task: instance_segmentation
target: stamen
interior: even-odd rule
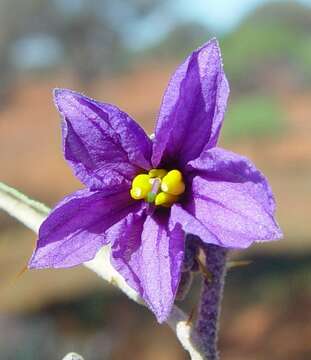
[[[177,170],[171,170],[167,175],[163,177],[161,184],[161,190],[167,193],[174,195],[178,195],[182,194],[185,190],[185,185],[183,181],[181,172]]]
[[[144,200],[149,203],[152,203],[158,206],[170,207],[178,200],[180,195],[185,191],[185,186],[181,172],[177,170],[172,170],[168,172],[164,169],[151,169],[148,174],[140,174],[136,176],[133,180],[132,185],[130,192],[131,197],[136,200]]]
[[[147,196],[150,191],[152,187],[149,176],[146,174],[141,174],[137,176],[133,180],[132,184],[132,188],[130,191],[131,197],[137,200],[139,200],[143,199]]]
[[[167,174],[167,171],[164,169],[152,169],[149,171],[149,175],[151,178],[155,178],[157,177],[161,179]]]
[[[175,196],[167,193],[161,192],[156,196],[155,201],[155,205],[161,205],[167,207],[169,207],[178,200],[178,196]]]

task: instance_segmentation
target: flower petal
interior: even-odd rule
[[[106,104],[95,101],[80,94],[69,90],[56,89],[54,95],[56,105],[64,120],[62,128],[63,132],[64,153],[66,159],[72,167],[77,177],[88,187],[95,189],[102,188],[107,185],[114,185],[130,181],[141,168],[148,170],[151,166],[149,161],[151,156],[151,141],[140,126],[126,114],[113,105]]]
[[[234,183],[242,183],[244,189],[256,199],[256,201],[260,202],[267,212],[274,214],[276,206],[272,190],[266,178],[255,166],[249,159],[245,157],[221,148],[217,147],[203,151],[200,157],[190,162],[187,166],[187,170],[191,172],[192,171],[197,174],[201,174],[211,179]]]
[[[155,133],[152,162],[155,168],[162,162],[179,159],[180,166],[199,156],[204,147],[212,148],[216,144],[226,108],[227,99],[229,94],[229,86],[225,75],[223,69],[220,51],[217,41],[214,39],[192,53],[177,69],[171,79],[163,98]]]
[[[100,248],[107,242],[105,235],[105,231],[115,223],[128,214],[138,204],[133,204],[129,196],[128,190],[116,193],[105,191],[97,191],[81,190],[65,198],[50,214],[40,227],[39,232],[39,237],[36,248],[29,263],[29,268],[53,268],[71,267],[92,259]]]
[[[160,323],[166,320],[169,315],[174,302],[180,278],[182,264],[184,252],[184,233],[178,225],[170,230],[168,227],[167,220],[158,215],[152,217],[142,213],[140,214],[131,214],[120,224],[118,240],[114,244],[112,248],[112,264],[120,273],[131,287],[138,291],[155,315]]]
[[[171,211],[171,219],[174,224],[180,224],[185,232],[185,233],[197,236],[205,242],[211,244],[215,244],[219,245],[219,239],[208,229],[204,223],[203,223],[188,211],[184,209],[181,205],[177,203],[172,206]]]
[[[222,149],[215,148],[202,153],[200,158],[189,163],[188,167],[191,167],[195,175],[192,182],[192,194],[183,210],[187,215],[183,214],[187,219],[184,229],[200,237],[205,242],[232,248],[246,248],[255,241],[274,240],[281,238],[282,233],[274,218],[275,204],[270,186],[265,178],[248,159]],[[171,215],[175,222],[181,222],[180,212],[176,215],[172,208]],[[203,233],[205,227],[208,233]]]

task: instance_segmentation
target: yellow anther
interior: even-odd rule
[[[132,198],[136,200],[140,200],[144,198],[145,196],[145,195],[142,189],[137,187],[136,188],[132,188],[130,191],[130,194]]]
[[[133,179],[132,186],[133,188],[143,186],[148,186],[149,184],[149,180],[150,178],[148,174],[139,174]]]
[[[148,174],[138,174],[134,179],[132,183],[132,189],[130,190],[130,194],[133,199],[138,200],[146,198],[148,194],[151,190],[152,189],[152,185],[149,180],[150,180],[150,178]]]
[[[185,191],[185,186],[181,172],[177,170],[172,170],[168,172],[164,169],[151,169],[148,174],[140,174],[135,177],[132,182],[132,187],[130,191],[131,197],[136,200],[144,200],[149,203],[159,206],[169,207],[178,200],[179,196]]]
[[[155,201],[155,205],[159,205],[167,207],[171,206],[173,203],[177,201],[178,197],[179,196],[177,196],[162,192],[161,192],[156,196]]]
[[[155,178],[157,177],[162,179],[167,173],[168,172],[164,169],[152,169],[149,171],[149,175],[151,178]]]
[[[161,190],[172,195],[181,195],[185,190],[185,184],[184,184],[181,172],[178,170],[170,170],[163,178],[161,184]]]

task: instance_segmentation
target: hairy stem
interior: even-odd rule
[[[205,267],[210,276],[203,276],[202,289],[197,319],[195,327],[196,332],[193,336],[198,336],[198,340],[205,357],[211,360],[217,360],[218,358],[217,341],[220,312],[222,298],[225,279],[227,251],[226,249],[215,245],[204,245],[203,249],[205,257]]]

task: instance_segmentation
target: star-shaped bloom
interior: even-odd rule
[[[37,246],[29,264],[29,268],[60,268],[71,267],[93,259],[102,246],[111,244],[111,263],[132,288],[140,294],[160,322],[166,320],[173,305],[181,276],[185,247],[185,234],[197,235],[203,242],[229,248],[246,248],[254,242],[278,239],[283,235],[274,218],[275,203],[271,189],[266,179],[248,159],[216,146],[225,113],[229,90],[217,41],[211,40],[191,54],[175,71],[164,94],[153,139],[149,138],[141,127],[128,115],[113,105],[99,102],[72,91],[59,89],[55,90],[55,103],[62,117],[62,126],[64,155],[79,180],[85,184],[85,188],[65,197],[53,210],[41,226]]]

